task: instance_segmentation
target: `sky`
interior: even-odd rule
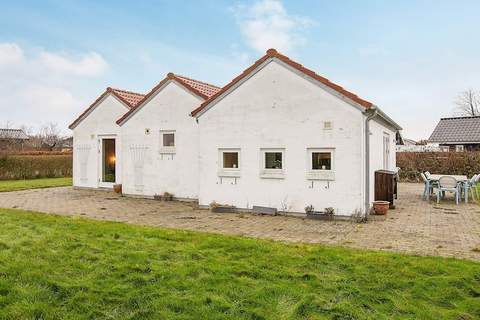
[[[268,48],[273,48],[378,106],[404,128],[402,136],[418,140],[428,138],[440,117],[454,115],[455,100],[459,93],[470,88],[480,91],[480,18],[480,1],[371,1],[291,1],[269,0],[235,1],[94,1],[44,0],[40,1],[1,1],[0,6],[0,126],[18,127],[23,125],[35,130],[49,122],[57,123],[65,134],[71,133],[66,127],[109,86],[144,93],[150,90],[170,72],[223,86],[263,55]]]

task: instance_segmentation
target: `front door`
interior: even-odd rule
[[[110,138],[101,138],[99,142],[100,144],[99,148],[100,154],[100,174],[99,181],[101,187],[111,187],[116,181],[116,142],[115,138],[108,137]]]

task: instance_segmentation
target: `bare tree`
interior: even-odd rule
[[[476,91],[472,89],[468,89],[468,90],[461,92],[458,96],[455,102],[457,106],[456,110],[457,110],[458,114],[462,116],[480,116],[480,92]]]
[[[60,131],[57,124],[52,122],[42,126],[40,129],[38,136],[42,142],[42,144],[46,147],[51,151],[52,150],[61,142],[62,138]]]

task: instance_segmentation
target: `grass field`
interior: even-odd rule
[[[18,191],[21,190],[41,188],[55,187],[72,185],[72,178],[69,177],[65,178],[43,178],[39,179],[17,180],[0,180],[0,192]]]
[[[0,319],[393,319],[478,319],[480,315],[480,264],[468,261],[440,258],[415,257],[396,254],[309,245],[290,245],[263,240],[170,230],[41,214],[9,209],[0,209]]]

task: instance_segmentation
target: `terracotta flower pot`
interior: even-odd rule
[[[113,187],[114,192],[117,193],[122,193],[122,184],[114,184]]]
[[[390,202],[386,201],[374,201],[373,204],[373,206],[375,214],[380,215],[386,215],[388,211]]]

